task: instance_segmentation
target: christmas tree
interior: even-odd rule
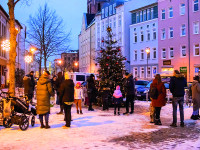
[[[98,70],[100,81],[100,86],[102,90],[105,87],[109,87],[110,89],[110,96],[114,92],[116,85],[120,85],[120,87],[122,87],[123,81],[123,73],[125,72],[125,68],[124,61],[127,59],[121,55],[121,47],[117,46],[117,41],[113,39],[112,29],[109,26],[107,29],[107,37],[109,38],[104,41],[103,39],[102,42],[105,46],[105,48],[103,47],[101,47],[100,54],[98,58],[97,56],[97,61],[99,66],[99,70]]]

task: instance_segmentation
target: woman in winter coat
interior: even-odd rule
[[[81,87],[81,83],[79,82],[78,82],[75,87],[74,96],[74,102],[76,106],[77,112],[78,115],[79,113],[78,106],[80,110],[80,114],[83,114],[82,111],[81,103],[83,98],[84,98],[83,95],[83,91]]]
[[[60,93],[60,100],[64,108],[65,116],[65,118],[66,124],[62,127],[66,128],[70,128],[71,122],[71,108],[74,101],[74,84],[73,80],[71,80],[68,73],[66,71],[65,75],[65,79],[63,83],[62,83],[59,91]]]
[[[157,74],[150,87],[150,92],[152,88],[157,88],[158,94],[158,95],[157,99],[152,99],[152,105],[155,109],[155,125],[162,125],[160,118],[160,114],[161,108],[162,107],[166,105],[166,89],[163,82],[161,80],[161,76],[158,74]]]
[[[200,119],[199,113],[200,103],[200,83],[199,76],[195,76],[194,79],[193,83],[192,84],[192,92],[193,108],[193,113],[191,117],[191,119],[195,120]]]
[[[50,111],[50,96],[53,96],[54,94],[49,76],[50,75],[49,71],[45,71],[43,75],[40,77],[38,82],[37,83],[37,89],[36,93],[37,103],[36,110],[38,115],[39,113],[40,124],[41,122],[41,128],[46,128],[46,129],[50,128],[49,124],[48,123]],[[43,118],[44,116],[45,118],[46,127],[45,125],[44,127]]]

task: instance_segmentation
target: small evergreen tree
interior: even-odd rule
[[[107,30],[107,37],[109,38],[104,41],[103,39],[101,43],[105,43],[105,48],[101,47],[100,54],[100,55],[101,56],[97,57],[97,61],[100,67],[98,71],[100,80],[100,86],[101,88],[108,87],[110,88],[110,94],[114,94],[113,93],[115,89],[116,85],[120,85],[122,88],[123,76],[124,71],[125,73],[125,68],[124,61],[127,59],[121,55],[121,49],[118,45],[117,47],[117,41],[115,40],[113,40],[113,36],[112,31],[110,27],[108,27]]]

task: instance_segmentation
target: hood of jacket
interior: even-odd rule
[[[51,81],[49,80],[51,79],[47,78],[49,77],[43,74],[39,79],[39,81],[38,81],[41,85],[46,84]]]
[[[132,74],[130,74],[127,76],[127,80],[129,78],[133,78]]]

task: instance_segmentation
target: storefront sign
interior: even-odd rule
[[[171,60],[164,60],[163,63],[163,65],[171,65]]]
[[[187,67],[180,67],[180,73],[187,73]]]

